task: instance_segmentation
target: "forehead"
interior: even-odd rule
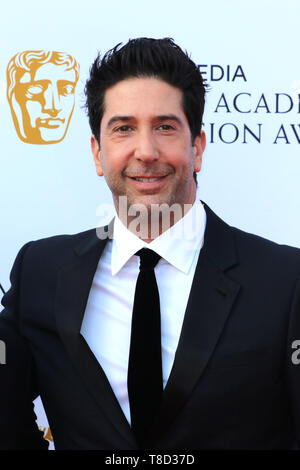
[[[22,83],[30,83],[31,81],[48,80],[53,81],[64,80],[68,81],[75,82],[76,77],[74,69],[66,70],[66,65],[58,65],[51,63],[47,63],[42,65],[33,73],[26,72],[19,81]]]
[[[167,114],[171,112],[175,112],[183,114],[182,101],[182,92],[179,88],[175,87],[160,79],[154,78],[129,78],[121,81],[106,90],[104,97],[104,114],[109,118],[112,114],[129,115],[139,115],[145,112],[155,115]]]

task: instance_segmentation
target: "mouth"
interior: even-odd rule
[[[164,175],[148,175],[128,176],[134,187],[139,191],[144,192],[146,191],[155,192],[159,190],[163,187],[168,176],[168,174]]]
[[[147,176],[131,177],[133,180],[138,181],[149,183],[150,183],[161,180],[161,179],[166,177],[168,175],[163,175],[161,176],[155,176],[151,177]]]
[[[43,127],[53,129],[57,128],[66,121],[64,120],[66,119],[54,118],[47,118],[45,119],[39,119],[38,122],[39,127]]]

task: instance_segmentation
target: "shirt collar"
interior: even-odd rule
[[[176,268],[187,274],[193,262],[194,257],[199,251],[203,244],[206,221],[206,216],[204,208],[197,193],[195,201],[189,211],[175,224],[148,244],[139,238],[126,228],[117,215],[115,216],[113,237],[112,244],[111,269],[112,275],[117,274],[120,270],[135,253],[142,248],[148,248],[153,250],[165,260]]]

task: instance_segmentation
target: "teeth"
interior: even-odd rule
[[[146,182],[154,182],[159,180],[160,178],[161,177],[158,177],[154,178],[133,178],[137,181]]]

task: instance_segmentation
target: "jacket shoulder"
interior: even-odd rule
[[[279,271],[292,273],[298,276],[300,275],[300,249],[272,241],[255,234],[247,232],[236,227],[230,225],[224,221],[218,216],[205,204],[205,209],[207,216],[206,235],[210,253],[217,252],[217,256],[220,260],[231,256],[228,252],[235,253],[234,258],[244,266],[247,266],[252,272],[259,270],[270,273]]]
[[[300,274],[300,248],[294,247],[284,244],[280,244],[258,235],[247,232],[235,227],[230,227],[235,238],[237,249],[241,257],[248,260],[249,262],[262,264],[272,266],[276,269],[280,267],[289,271],[293,271]]]
[[[40,265],[46,267],[64,265],[69,259],[73,259],[74,251],[78,247],[91,244],[95,244],[99,241],[97,238],[96,229],[91,229],[74,234],[65,234],[52,236],[28,242],[20,251],[17,258],[22,258],[26,265],[36,266]]]

